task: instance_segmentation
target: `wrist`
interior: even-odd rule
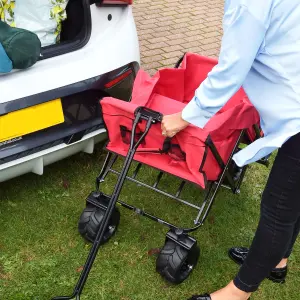
[[[183,118],[183,112],[184,111],[180,112],[179,116],[180,116],[181,123],[187,126],[191,124]]]

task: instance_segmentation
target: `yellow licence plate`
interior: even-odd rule
[[[56,99],[48,102],[31,107],[16,111],[0,117],[0,142],[10,140],[19,137],[53,126],[64,122],[64,118],[61,101],[60,99]]]

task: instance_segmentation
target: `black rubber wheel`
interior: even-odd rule
[[[172,241],[168,240],[161,251],[157,259],[156,264],[156,269],[159,274],[165,279],[169,282],[175,284],[179,284],[188,278],[194,268],[197,264],[200,254],[200,248],[196,245],[189,251]]]
[[[90,242],[94,242],[99,228],[104,216],[105,211],[101,209],[94,206],[89,206],[84,209],[81,215],[78,226],[79,233],[81,234],[83,238]],[[119,208],[115,208],[111,218],[107,229],[106,230],[101,243],[102,244],[106,243],[115,233],[119,224],[120,220],[120,213],[118,209]]]

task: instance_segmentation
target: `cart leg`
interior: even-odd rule
[[[239,194],[240,192],[240,188],[244,178],[246,171],[248,167],[249,166],[245,166],[244,168],[243,166],[242,174],[241,172],[240,176],[238,180],[238,181],[237,185],[236,183],[235,194]]]
[[[117,159],[117,155],[110,152],[109,152],[106,157],[102,168],[100,173],[96,179],[96,191],[99,191],[100,185],[100,183],[102,183],[107,175],[109,171],[112,167],[116,161]]]
[[[200,222],[199,221],[201,216],[206,206],[206,205],[210,198],[211,194],[211,193],[213,189],[214,182],[210,182],[209,186],[207,190],[207,193],[206,193],[204,201],[201,207],[195,220],[194,219],[194,224],[197,225],[204,224]]]
[[[202,219],[199,223],[204,223],[210,211],[215,199],[218,192],[223,182],[226,175],[228,179],[232,180],[232,179],[228,173],[228,169],[231,162],[236,149],[237,149],[243,136],[245,132],[246,131],[242,130],[237,141],[233,150],[226,164],[226,165],[223,166],[223,170],[217,182],[214,184],[212,184],[216,186],[212,189],[212,196],[208,200],[207,198],[208,203],[207,208]],[[217,153],[213,144],[213,142],[210,146],[214,155],[216,156],[218,162],[220,158],[219,155],[216,155]],[[231,188],[234,193],[236,192],[236,187],[232,184]]]

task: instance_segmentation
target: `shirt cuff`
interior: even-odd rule
[[[210,119],[212,116],[212,114],[208,112],[201,109],[197,103],[197,101],[199,101],[197,97],[194,97],[186,106],[183,110],[182,113],[182,118],[189,123],[190,123],[198,127],[203,128]]]

